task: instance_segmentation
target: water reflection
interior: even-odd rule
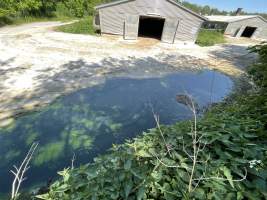
[[[71,160],[74,152],[76,156],[75,166],[91,161],[94,157],[111,147],[112,143],[118,143],[122,142],[127,138],[132,138],[137,134],[155,126],[151,110],[151,104],[156,113],[160,115],[161,123],[170,124],[180,120],[190,118],[190,114],[186,108],[182,105],[177,104],[175,98],[176,94],[186,91],[194,96],[199,106],[204,106],[208,104],[210,100],[210,91],[213,90],[212,99],[213,102],[218,102],[231,91],[232,82],[229,78],[216,72],[207,71],[199,74],[191,73],[181,73],[170,75],[160,78],[139,79],[121,78],[114,78],[107,81],[103,84],[92,88],[84,89],[59,99],[51,105],[37,113],[29,114],[18,119],[10,126],[4,129],[0,129],[0,175],[1,179],[0,184],[0,192],[6,192],[10,189],[12,177],[9,172],[13,164],[18,164],[22,159],[31,144],[35,141],[39,141],[39,146],[35,156],[32,162],[32,167],[27,175],[29,179],[25,182],[24,186],[29,186],[41,182],[45,182],[51,177],[55,177],[56,171],[71,165]],[[211,87],[212,81],[214,81],[213,89]]]

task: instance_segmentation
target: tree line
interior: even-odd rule
[[[213,8],[207,5],[203,6],[202,6],[185,1],[177,0],[179,2],[184,6],[189,9],[193,10],[193,11],[203,15],[234,15],[236,14],[236,10],[231,11],[227,11],[216,9],[218,8]],[[260,15],[266,19],[267,19],[267,13],[251,13],[243,11],[242,12],[241,10],[240,15]]]
[[[48,17],[53,16],[55,12],[59,9],[63,7],[68,10],[69,14],[74,16],[77,17],[82,17],[86,15],[92,15],[94,11],[93,7],[98,4],[106,2],[110,0],[1,0],[0,3],[0,18],[6,17],[29,16],[36,16],[40,17],[44,16]]]
[[[41,17],[45,16],[48,17],[52,16],[58,11],[65,10],[67,14],[76,17],[82,17],[86,15],[93,15],[94,11],[94,6],[114,0],[0,0],[0,18],[12,17],[36,16]],[[234,15],[235,11],[227,12],[229,11],[221,11],[216,8],[213,8],[207,5],[206,6],[202,6],[191,3],[187,1],[176,0],[186,7],[200,14],[205,15]],[[249,13],[243,12],[240,14],[260,14],[258,13]],[[263,17],[267,18],[267,14],[261,14]]]

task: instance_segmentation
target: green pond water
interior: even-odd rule
[[[15,163],[17,166],[23,159],[32,143],[36,141],[40,143],[31,164],[31,168],[27,173],[27,179],[21,187],[28,188],[37,184],[44,183],[51,178],[56,179],[56,172],[71,165],[71,160],[74,153],[76,155],[75,166],[92,161],[97,155],[105,153],[114,143],[121,143],[126,139],[132,138],[146,130],[155,126],[151,108],[153,107],[155,113],[160,114],[160,122],[164,124],[171,124],[178,121],[191,118],[191,114],[186,107],[176,102],[175,98],[176,94],[184,93],[185,91],[194,97],[200,107],[206,106],[212,102],[219,102],[232,91],[233,83],[230,78],[217,72],[211,71],[204,71],[199,73],[187,72],[182,72],[153,78],[139,79],[118,77],[109,79],[104,83],[91,88],[83,89],[58,99],[53,103],[45,108],[37,112],[27,114],[15,120],[15,123],[8,127],[0,129],[0,193],[7,193],[11,190],[12,175],[9,171]]]

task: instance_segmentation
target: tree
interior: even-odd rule
[[[65,5],[70,11],[73,16],[78,17],[83,17],[85,14],[85,10],[87,6],[87,1],[83,0],[64,0],[63,2]]]
[[[1,0],[0,3],[0,17],[4,17],[15,13],[15,11],[14,0]]]
[[[211,10],[211,8],[210,7],[206,5],[207,6],[202,7],[201,12],[201,13],[205,15],[209,15]]]

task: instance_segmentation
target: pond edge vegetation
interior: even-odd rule
[[[63,176],[49,187],[46,194],[40,194],[34,197],[30,194],[22,194],[16,199],[36,199],[57,200],[64,199],[68,200],[77,199],[139,199],[166,199],[170,200],[183,199],[267,199],[267,146],[266,142],[267,136],[266,132],[267,122],[266,118],[267,108],[267,44],[255,46],[249,50],[259,54],[259,61],[248,69],[248,73],[256,84],[254,88],[248,91],[237,92],[233,94],[223,102],[211,107],[202,118],[197,119],[193,101],[185,97],[179,97],[177,101],[186,105],[192,111],[193,120],[179,122],[173,125],[167,126],[160,125],[159,117],[154,114],[157,127],[132,140],[127,141],[121,145],[114,145],[108,154],[95,158],[94,162],[74,168],[66,168],[58,174]]]

